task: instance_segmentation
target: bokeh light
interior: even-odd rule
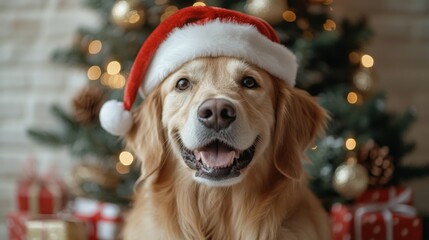
[[[361,63],[363,67],[369,68],[373,67],[374,63],[374,60],[370,55],[366,54],[361,57]]]
[[[88,46],[88,52],[91,54],[96,54],[100,52],[102,48],[102,42],[99,40],[93,40],[93,42],[92,40]]]
[[[296,19],[296,14],[292,11],[288,10],[284,12],[283,12],[282,16],[285,21],[290,22],[294,22]]]
[[[129,152],[128,151],[124,151],[119,154],[119,160],[123,165],[128,166],[132,164],[134,160],[134,159],[133,155]]]
[[[334,31],[336,28],[336,24],[333,20],[329,19],[328,18],[324,24],[323,23],[323,28],[327,31]]]
[[[111,75],[114,75],[119,73],[121,69],[121,64],[117,61],[112,61],[110,62],[109,62],[106,69],[107,69],[107,73]]]
[[[351,104],[356,104],[358,101],[358,97],[357,93],[352,91],[353,92],[349,92],[347,96],[347,101]]]
[[[346,148],[349,150],[354,150],[356,148],[356,144],[357,144],[355,139],[353,138],[348,138],[345,143]]]
[[[115,167],[117,172],[121,174],[125,174],[129,173],[129,167],[124,165],[120,162],[118,162],[116,163],[116,167]]]
[[[89,68],[87,72],[87,76],[89,80],[96,80],[100,78],[101,74],[101,68],[99,66],[95,66],[95,65]]]
[[[206,6],[206,4],[204,2],[198,1],[194,3],[193,6]]]

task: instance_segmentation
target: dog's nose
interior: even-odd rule
[[[208,99],[202,103],[199,107],[197,112],[199,120],[207,127],[213,129],[217,131],[221,129],[227,128],[236,118],[236,112],[235,108],[231,102],[227,100],[223,99],[217,99],[211,98],[213,99]]]

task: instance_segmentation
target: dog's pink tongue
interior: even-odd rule
[[[235,151],[227,146],[221,143],[215,143],[201,149],[197,152],[201,157],[202,162],[206,165],[208,166],[217,168],[224,167],[228,166],[233,163],[234,158],[235,154]]]

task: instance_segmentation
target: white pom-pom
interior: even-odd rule
[[[109,100],[101,107],[99,116],[101,125],[106,131],[113,135],[118,136],[124,136],[128,133],[131,128],[133,123],[132,116],[130,112],[124,109],[123,103],[115,100]]]

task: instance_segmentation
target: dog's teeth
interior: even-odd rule
[[[234,159],[239,159],[240,157],[240,153],[237,151],[235,151]]]

